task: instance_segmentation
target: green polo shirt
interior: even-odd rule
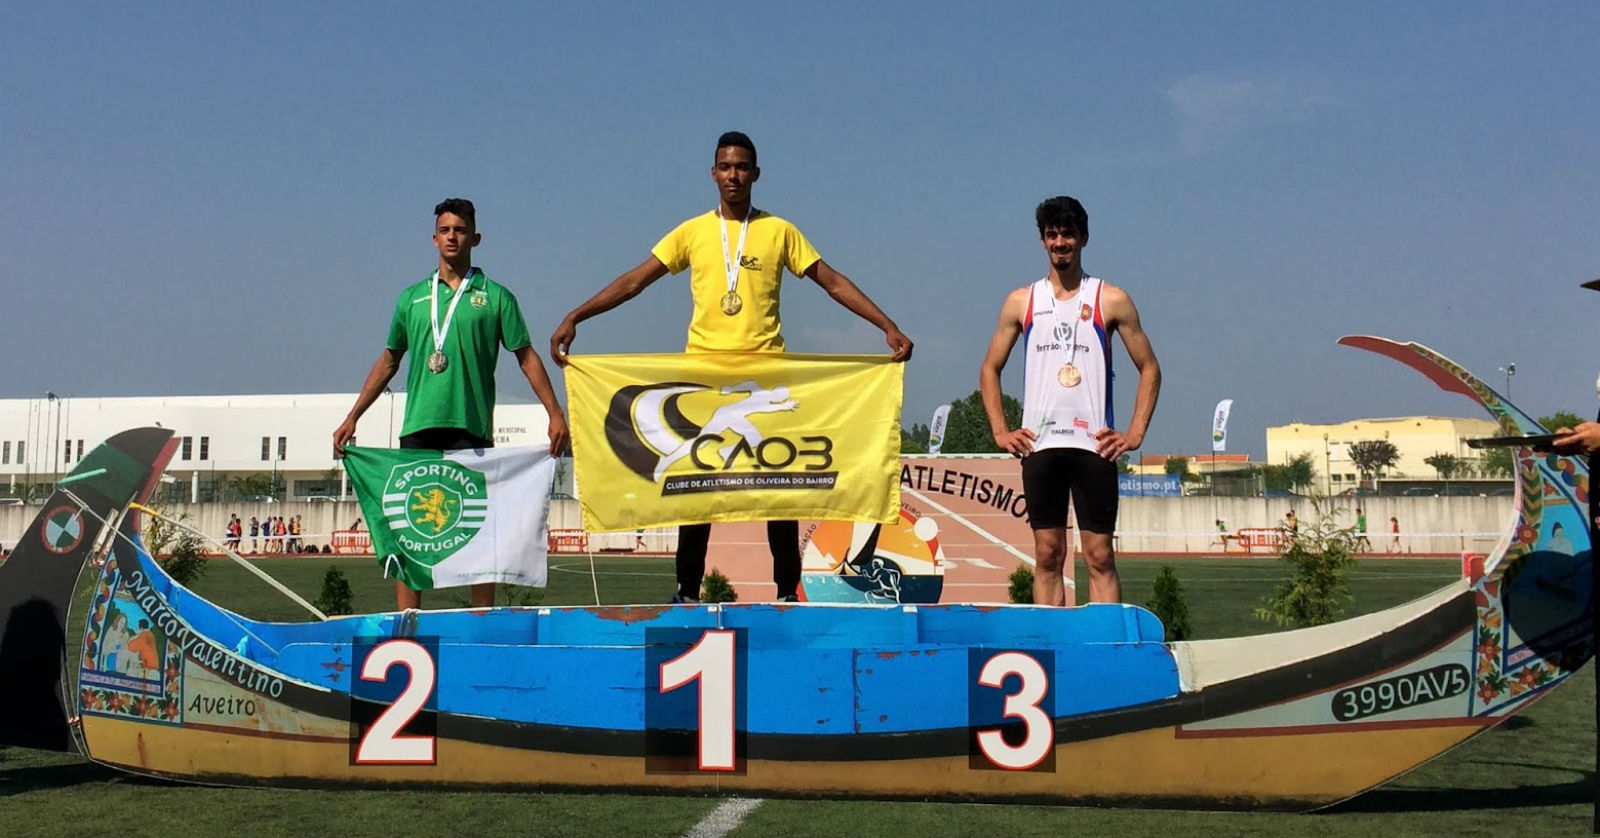
[[[438,375],[428,370],[428,358],[434,351],[430,311],[430,294],[434,283],[432,275],[403,290],[397,301],[387,343],[389,349],[409,353],[406,408],[401,435],[431,428],[459,428],[485,439],[493,439],[493,411],[496,399],[495,370],[501,345],[512,352],[532,344],[516,296],[475,268],[455,292],[440,282],[438,311],[441,327],[456,292],[465,295],[457,307],[442,349],[448,360],[448,368]]]

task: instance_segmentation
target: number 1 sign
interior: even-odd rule
[[[744,630],[688,628],[663,628],[646,630],[645,693],[646,773],[718,772],[743,773],[745,766],[746,691]]]

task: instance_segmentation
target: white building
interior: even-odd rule
[[[233,500],[241,480],[263,474],[284,501],[317,497],[352,498],[341,464],[332,457],[332,434],[356,400],[356,393],[342,394],[69,398],[0,399],[0,488],[17,497],[27,486],[51,484],[104,439],[128,428],[155,426],[171,429],[180,442],[166,473],[170,501]],[[547,416],[542,404],[502,403],[495,410],[495,442],[502,446],[530,445],[547,441]],[[355,445],[396,447],[407,400],[404,392],[385,392],[359,421]]]

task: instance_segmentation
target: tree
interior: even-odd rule
[[[1350,445],[1349,456],[1358,469],[1364,481],[1380,474],[1382,470],[1393,466],[1399,460],[1399,452],[1395,445],[1387,440],[1363,440]]]
[[[1479,461],[1479,468],[1485,476],[1494,477],[1511,477],[1513,468],[1513,458],[1511,449],[1507,447],[1496,447],[1488,450]]]
[[[1189,462],[1187,458],[1179,457],[1169,457],[1165,462],[1164,470],[1166,474],[1184,477],[1190,473]]]
[[[1291,491],[1312,485],[1315,478],[1315,470],[1312,454],[1308,452],[1297,455],[1284,464],[1267,464],[1240,472],[1253,477],[1256,473],[1261,476],[1264,489],[1275,491]]]
[[[1131,454],[1125,453],[1118,457],[1117,464],[1119,474],[1130,474],[1134,472],[1131,464]]]
[[[336,565],[330,565],[325,572],[320,595],[314,603],[318,609],[329,615],[341,615],[353,613],[353,601],[352,590],[346,577]]]
[[[1301,528],[1298,535],[1287,542],[1283,557],[1289,574],[1253,613],[1259,618],[1291,629],[1332,623],[1343,616],[1344,606],[1352,600],[1345,578],[1347,571],[1354,566],[1355,545],[1358,537],[1353,528],[1340,527],[1324,516],[1317,524]]]
[[[1001,453],[1001,449],[995,444],[983,406],[981,392],[975,389],[968,397],[951,401],[951,410],[947,420],[945,440],[940,452],[954,454],[985,453]],[[1021,426],[1022,404],[1014,397],[1002,395],[1003,411],[1008,427],[1015,429]]]
[[[902,428],[900,453],[928,453],[929,435],[929,428],[924,425],[914,424],[909,430]]]
[[[188,528],[159,515],[159,509],[158,514],[149,516],[144,533],[146,547],[150,555],[156,558],[163,570],[178,583],[186,587],[192,587],[209,567],[202,553],[203,541]],[[187,521],[190,517],[185,513],[178,521]]]
[[[1316,476],[1316,472],[1313,462],[1313,454],[1305,452],[1291,458],[1286,466],[1286,473],[1290,486],[1294,488],[1304,488],[1312,485]]]
[[[1172,565],[1163,565],[1154,580],[1151,597],[1145,606],[1161,620],[1165,631],[1164,641],[1168,643],[1190,639],[1194,633],[1183,588]]]
[[[242,478],[234,478],[231,482],[235,496],[266,495],[275,495],[275,482],[269,474],[257,471]]]
[[[1019,564],[1008,577],[1008,590],[1010,603],[1018,604],[1032,604],[1034,576],[1032,568],[1025,564]]]
[[[1426,464],[1436,469],[1441,479],[1448,480],[1456,476],[1462,476],[1465,469],[1465,463],[1459,458],[1454,455],[1446,453],[1436,453],[1424,459]]]
[[[1540,418],[1539,422],[1547,429],[1552,431],[1558,428],[1574,428],[1585,420],[1578,415],[1565,411],[1559,411],[1549,416]]]

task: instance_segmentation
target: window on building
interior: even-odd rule
[[[180,459],[186,461],[191,459],[193,438],[189,436],[184,436],[181,440]]]
[[[72,460],[72,440],[65,440],[63,443],[63,461],[69,464]]]
[[[78,439],[77,444],[76,459],[82,461],[84,454],[84,439]]]
[[[17,441],[17,464],[26,464],[26,459],[25,454],[26,448],[25,441]]]
[[[277,441],[278,445],[278,459],[282,460],[286,459],[286,447],[287,437],[280,436]]]
[[[3,454],[0,454],[0,464],[10,464],[11,452],[11,442],[6,440],[3,444]]]
[[[205,436],[200,437],[199,455],[199,459],[203,461],[209,459],[209,437]]]
[[[261,460],[266,461],[270,460],[270,450],[271,438],[265,436],[261,438]]]

